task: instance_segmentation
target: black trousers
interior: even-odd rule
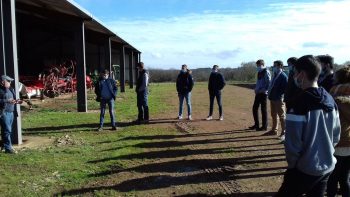
[[[341,194],[344,196],[349,197],[350,195],[350,184],[349,180],[350,176],[350,156],[339,156],[335,155],[337,162],[334,170],[332,174],[330,175],[327,186],[327,196],[330,197],[335,197],[337,193],[338,189],[338,182],[339,182]]]
[[[330,173],[320,176],[312,176],[304,173],[295,168],[293,169],[287,169],[284,176],[284,180],[278,192],[275,196],[276,197],[300,197],[304,194],[309,197],[323,197],[327,186],[327,183]]]
[[[267,119],[267,95],[263,93],[258,93],[260,94],[256,94],[252,110],[255,124],[256,128],[259,128],[259,117],[258,110],[260,105],[261,105],[262,123],[262,128],[268,129],[267,128],[268,124]]]
[[[214,100],[216,96],[216,98],[219,110],[219,116],[221,117],[223,115],[222,102],[221,91],[219,91],[217,92],[209,93],[210,101],[209,117],[210,116],[214,115],[213,114]]]

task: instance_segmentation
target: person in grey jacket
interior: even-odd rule
[[[140,61],[137,65],[138,72],[138,77],[135,90],[137,94],[137,98],[138,116],[137,123],[148,123],[149,121],[149,117],[148,98],[148,94],[149,76],[148,71],[144,69],[144,63]]]
[[[270,73],[265,66],[264,60],[260,59],[256,62],[257,70],[257,80],[255,88],[255,97],[253,106],[252,110],[254,119],[254,125],[248,128],[251,129],[255,129],[259,131],[267,130],[268,123],[267,118],[267,100],[268,90],[270,83],[271,79],[271,75]],[[262,121],[262,127],[259,127],[259,120],[258,111],[260,105],[261,105]]]
[[[327,181],[335,166],[336,162],[334,155],[334,148],[340,140],[340,125],[339,114],[336,103],[330,94],[323,88],[317,86],[317,79],[321,70],[320,62],[313,55],[307,55],[298,59],[295,66],[295,71],[294,80],[297,86],[302,89],[302,93],[296,98],[296,102],[287,112],[286,121],[285,146],[285,150],[288,166],[284,176],[284,180],[276,196],[280,197],[293,196],[301,196],[305,194],[308,196],[316,196],[323,197],[326,189]]]
[[[104,118],[106,107],[108,104],[111,121],[112,129],[112,130],[116,130],[116,122],[114,112],[114,103],[116,99],[117,91],[117,87],[115,79],[109,78],[109,72],[108,70],[104,70],[104,71],[100,73],[100,77],[99,80],[95,86],[96,101],[100,102],[100,122],[99,126],[98,131],[102,131],[103,130]]]

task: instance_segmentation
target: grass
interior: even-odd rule
[[[26,149],[21,151],[16,155],[0,154],[0,186],[1,196],[51,196],[66,190],[81,188],[85,185],[103,179],[103,177],[94,175],[99,174],[111,169],[111,166],[118,168],[127,168],[132,166],[135,161],[142,162],[142,159],[123,159],[119,160],[113,159],[119,156],[141,153],[145,150],[132,145],[134,145],[150,141],[150,139],[144,138],[136,138],[139,136],[154,136],[168,134],[178,135],[175,129],[167,128],[158,129],[139,125],[125,127],[119,132],[95,132],[99,119],[99,112],[81,113],[76,112],[76,102],[74,97],[61,100],[57,99],[52,103],[50,108],[44,108],[36,107],[34,111],[24,112],[22,119],[23,135],[38,135],[57,139],[66,136],[74,143],[64,146],[56,146],[54,145],[37,149]],[[166,102],[166,98],[170,92],[175,91],[174,84],[152,84],[150,90],[149,103],[151,116],[163,112],[172,108],[171,104]],[[116,104],[117,118],[118,122],[129,122],[137,117],[136,96],[132,89],[127,89],[126,93],[119,93]],[[90,110],[98,110],[98,103],[94,100],[94,96],[91,92],[88,97],[88,105]],[[107,196],[120,195],[115,191],[109,191],[103,190],[95,193],[96,196]],[[124,195],[133,196],[133,191]],[[107,114],[106,120],[109,124],[109,118]],[[132,137],[132,140],[122,140]],[[97,162],[102,160],[105,162]]]

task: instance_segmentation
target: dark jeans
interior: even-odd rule
[[[284,176],[284,180],[278,192],[275,196],[276,197],[298,197],[304,195],[302,194],[306,194],[306,196],[315,197],[323,197],[326,189],[328,177],[329,177],[330,173],[320,176],[314,176],[308,175],[302,172],[295,168],[293,169],[287,169]]]
[[[252,110],[255,124],[256,129],[257,128],[259,128],[259,119],[258,110],[260,105],[261,105],[262,123],[262,127],[266,129],[268,125],[267,118],[267,95],[263,93],[258,93],[260,94],[256,94]]]
[[[350,195],[350,184],[349,180],[350,176],[350,156],[337,156],[335,155],[337,162],[335,168],[333,172],[330,176],[328,181],[327,190],[327,196],[330,197],[335,197],[337,193],[338,189],[338,181],[340,185],[340,190],[343,197],[349,197]]]
[[[1,123],[1,135],[4,149],[6,150],[4,151],[10,151],[13,149],[12,146],[12,139],[11,141],[12,135],[12,125],[14,118],[14,113],[12,112],[3,112],[1,115],[0,121]]]
[[[213,112],[214,99],[216,96],[217,104],[218,102],[219,111],[219,115],[221,116],[223,115],[222,102],[221,91],[217,91],[219,92],[209,92],[210,99],[210,103],[209,116],[212,116]]]
[[[148,99],[148,93],[147,91],[143,91],[141,92],[137,92],[137,98],[138,116],[138,120],[141,121],[145,120],[149,120],[149,116]]]
[[[111,123],[112,127],[114,127],[116,126],[115,122],[114,107],[114,99],[107,100],[103,99],[101,99],[100,104],[100,126],[102,129],[104,122],[104,118],[106,106],[106,104],[108,104],[110,117],[111,119]]]

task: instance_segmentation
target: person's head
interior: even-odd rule
[[[212,70],[214,72],[218,72],[219,68],[219,65],[213,65]]]
[[[256,63],[257,69],[258,72],[262,70],[263,69],[265,64],[264,61],[265,60],[259,59],[259,61],[258,59]]]
[[[101,72],[101,77],[104,79],[108,79],[109,75],[109,71],[106,69]]]
[[[181,67],[181,71],[183,72],[187,72],[188,68],[187,70],[187,65],[185,64],[184,63]]]
[[[305,88],[305,84],[310,84],[316,82],[321,71],[321,66],[317,58],[312,55],[306,55],[299,58],[294,66],[295,73],[294,76],[294,80],[297,86],[301,88]]]
[[[142,71],[144,68],[144,63],[143,62],[139,62],[137,65],[137,67],[138,71]]]
[[[350,65],[347,66],[340,69],[335,72],[335,84],[341,84],[350,83]]]
[[[321,63],[322,68],[322,72],[327,73],[328,71],[332,71],[334,66],[334,58],[332,56],[328,55],[320,55],[316,57],[318,58],[320,63]]]
[[[290,59],[289,57],[287,61],[288,67],[293,67],[296,63],[298,59],[295,57],[290,57]]]
[[[278,60],[274,61],[273,65],[273,69],[272,67],[274,73],[280,73],[278,72],[282,71],[283,66],[283,62],[281,60]]]
[[[1,78],[1,85],[6,88],[9,88],[11,84],[11,82],[15,79],[13,79],[10,77],[6,75],[2,75]]]

